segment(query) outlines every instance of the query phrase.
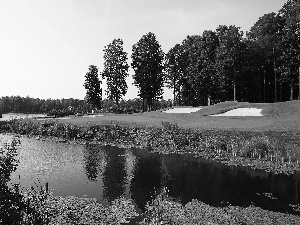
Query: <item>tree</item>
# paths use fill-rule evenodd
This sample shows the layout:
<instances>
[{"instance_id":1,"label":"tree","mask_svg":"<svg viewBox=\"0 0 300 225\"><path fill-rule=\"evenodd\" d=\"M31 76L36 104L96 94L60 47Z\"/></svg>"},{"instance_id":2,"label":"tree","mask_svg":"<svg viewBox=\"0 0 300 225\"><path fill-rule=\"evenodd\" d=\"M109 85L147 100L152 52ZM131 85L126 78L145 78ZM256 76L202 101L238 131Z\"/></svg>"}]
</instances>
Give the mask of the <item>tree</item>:
<instances>
[{"instance_id":1,"label":"tree","mask_svg":"<svg viewBox=\"0 0 300 225\"><path fill-rule=\"evenodd\" d=\"M216 58L216 51L219 45L219 41L217 36L215 32L211 31L204 31L201 37L200 48L200 56L198 59L201 66L201 70L199 71L198 78L199 82L201 85L202 95L206 97L207 99L207 104L210 105L212 98L216 100L218 100L218 95L220 92L219 78L217 76L215 64Z\"/></svg>"},{"instance_id":2,"label":"tree","mask_svg":"<svg viewBox=\"0 0 300 225\"><path fill-rule=\"evenodd\" d=\"M132 51L132 67L135 73L133 76L134 83L139 89L139 95L143 100L146 100L148 107L150 111L153 104L153 100L156 100L160 98L163 92L163 88L164 76L163 72L164 66L163 67L164 54L161 49L161 47L156 39L156 36L150 32L145 35L133 46Z\"/></svg>"},{"instance_id":3,"label":"tree","mask_svg":"<svg viewBox=\"0 0 300 225\"><path fill-rule=\"evenodd\" d=\"M282 39L283 50L282 51L281 59L286 62L285 65L285 71L293 71L293 67L298 69L298 86L299 90L298 95L298 99L300 99L300 0L288 0L280 10L279 13L280 17L282 18L284 23ZM289 78L292 89L294 79L291 73L288 72L287 78Z\"/></svg>"},{"instance_id":4,"label":"tree","mask_svg":"<svg viewBox=\"0 0 300 225\"><path fill-rule=\"evenodd\" d=\"M266 82L265 63L265 59L263 50L258 44L258 43L252 40L247 39L243 41L245 46L243 57L242 59L243 61L242 73L243 79L240 79L239 84L240 84L239 93L240 94L239 98L241 101L258 102L266 102Z\"/></svg>"},{"instance_id":5,"label":"tree","mask_svg":"<svg viewBox=\"0 0 300 225\"><path fill-rule=\"evenodd\" d=\"M173 88L173 97L174 105L180 105L180 97L179 97L181 86L182 85L185 74L186 66L186 61L182 46L180 44L176 44L173 48L172 47L166 55L165 69L166 71L166 82L169 88Z\"/></svg>"},{"instance_id":6,"label":"tree","mask_svg":"<svg viewBox=\"0 0 300 225\"><path fill-rule=\"evenodd\" d=\"M277 69L276 62L278 57L280 42L280 31L282 28L282 22L281 17L272 12L264 15L265 16L260 17L258 21L254 25L247 34L248 39L257 42L263 51L265 56L266 63L272 62L273 66L274 80L274 101L277 102L277 79L278 81L277 74Z\"/></svg>"},{"instance_id":7,"label":"tree","mask_svg":"<svg viewBox=\"0 0 300 225\"><path fill-rule=\"evenodd\" d=\"M237 83L240 73L242 58L243 45L242 41L243 33L240 28L232 25L228 27L225 25L221 25L216 30L219 40L219 46L217 50L216 61L216 66L218 75L221 79L223 84L223 88L229 92L230 88L227 87L233 86L233 100L236 101L236 87Z\"/></svg>"},{"instance_id":8,"label":"tree","mask_svg":"<svg viewBox=\"0 0 300 225\"><path fill-rule=\"evenodd\" d=\"M202 67L201 63L199 59L201 55L201 36L199 35L193 35L191 36L187 36L187 38L182 43L185 60L185 73L182 79L182 99L184 104L187 105L192 105L194 106L199 105L199 99L201 83L199 79L199 74Z\"/></svg>"},{"instance_id":9,"label":"tree","mask_svg":"<svg viewBox=\"0 0 300 225\"><path fill-rule=\"evenodd\" d=\"M106 91L109 99L114 100L118 108L119 103L122 98L126 93L128 88L126 82L126 78L128 75L128 69L129 67L127 63L127 53L123 51L123 41L120 39L114 39L110 44L105 47L104 52L104 69L102 73L102 79L106 79L107 87Z\"/></svg>"},{"instance_id":10,"label":"tree","mask_svg":"<svg viewBox=\"0 0 300 225\"><path fill-rule=\"evenodd\" d=\"M90 65L89 68L89 72L86 73L85 78L86 78L85 81L84 86L86 90L86 101L94 107L98 109L102 108L101 107L102 93L101 82L98 77L98 70L96 66L92 65Z\"/></svg>"}]
</instances>

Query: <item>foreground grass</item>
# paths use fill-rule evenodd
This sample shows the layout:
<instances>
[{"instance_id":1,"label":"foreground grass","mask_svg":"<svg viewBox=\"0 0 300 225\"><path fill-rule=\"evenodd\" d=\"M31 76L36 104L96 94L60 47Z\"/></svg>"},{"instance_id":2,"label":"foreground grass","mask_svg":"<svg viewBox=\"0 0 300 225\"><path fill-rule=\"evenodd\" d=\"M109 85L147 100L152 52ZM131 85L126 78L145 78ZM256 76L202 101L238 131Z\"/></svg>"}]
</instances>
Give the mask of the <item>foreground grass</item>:
<instances>
[{"instance_id":1,"label":"foreground grass","mask_svg":"<svg viewBox=\"0 0 300 225\"><path fill-rule=\"evenodd\" d=\"M39 210L47 213L49 220L48 224L121 224L128 223L134 218L138 216L140 218L137 224L146 225L171 224L186 225L213 224L243 224L247 225L258 224L264 225L283 224L300 224L300 217L292 215L264 210L258 207L250 206L246 208L231 206L222 208L210 206L197 200L193 200L185 205L170 200L166 194L160 194L146 205L146 211L140 215L135 210L132 200L123 198L119 198L112 202L111 206L107 208L104 207L94 199L73 197L53 197L50 193L48 198Z\"/></svg>"}]
</instances>

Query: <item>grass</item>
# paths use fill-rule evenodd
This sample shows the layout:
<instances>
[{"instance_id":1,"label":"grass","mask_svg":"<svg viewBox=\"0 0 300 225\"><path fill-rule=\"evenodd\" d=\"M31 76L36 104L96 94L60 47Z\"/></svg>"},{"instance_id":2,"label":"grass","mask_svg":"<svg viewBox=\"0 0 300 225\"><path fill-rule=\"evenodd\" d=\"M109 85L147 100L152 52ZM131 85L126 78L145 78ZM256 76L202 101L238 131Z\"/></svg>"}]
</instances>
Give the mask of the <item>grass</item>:
<instances>
[{"instance_id":1,"label":"grass","mask_svg":"<svg viewBox=\"0 0 300 225\"><path fill-rule=\"evenodd\" d=\"M206 106L197 112L188 114L172 114L159 111L131 114L103 114L103 117L71 117L67 120L60 120L60 123L81 125L94 124L107 124L116 123L126 125L130 124L131 125L161 127L163 122L177 123L179 127L190 128L213 129L250 130L255 130L266 131L270 130L277 131L300 131L300 100L293 100L295 101L276 103L257 103L235 102L225 102L210 106ZM238 107L261 108L262 110L263 117L210 117L209 115L222 113Z\"/></svg>"}]
</instances>

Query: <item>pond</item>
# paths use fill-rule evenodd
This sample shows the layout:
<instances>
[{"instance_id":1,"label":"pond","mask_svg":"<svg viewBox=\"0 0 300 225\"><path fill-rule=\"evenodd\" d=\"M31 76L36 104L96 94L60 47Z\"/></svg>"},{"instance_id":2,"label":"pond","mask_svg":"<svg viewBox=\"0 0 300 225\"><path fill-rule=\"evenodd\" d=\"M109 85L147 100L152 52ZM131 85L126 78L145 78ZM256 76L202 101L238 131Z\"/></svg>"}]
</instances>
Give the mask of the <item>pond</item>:
<instances>
[{"instance_id":1,"label":"pond","mask_svg":"<svg viewBox=\"0 0 300 225\"><path fill-rule=\"evenodd\" d=\"M166 155L150 153L147 149L128 148L126 149L109 146L68 144L46 140L38 140L21 137L21 143L18 158L20 162L18 168L12 175L12 183L19 183L25 187L44 185L49 181L49 188L53 191L54 195L86 197L97 198L98 202L106 206L112 201L121 196L133 199L138 211L143 210L146 202L151 200L155 194L165 186L169 191L169 196L175 201L185 204L193 199L197 199L212 206L222 206L233 205L245 207L252 205L268 210L299 215L299 201L300 174L288 175L269 173L244 167L226 166L220 163L187 155L170 154ZM8 136L0 135L0 141L3 142Z\"/></svg>"}]
</instances>

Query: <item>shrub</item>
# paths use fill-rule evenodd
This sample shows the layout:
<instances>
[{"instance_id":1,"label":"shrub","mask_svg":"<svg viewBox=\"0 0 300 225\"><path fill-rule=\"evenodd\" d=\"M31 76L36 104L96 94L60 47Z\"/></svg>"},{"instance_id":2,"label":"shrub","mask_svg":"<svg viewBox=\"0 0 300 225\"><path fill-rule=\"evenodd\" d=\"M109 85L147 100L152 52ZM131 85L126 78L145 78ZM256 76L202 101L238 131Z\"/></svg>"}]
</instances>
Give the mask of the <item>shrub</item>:
<instances>
[{"instance_id":1,"label":"shrub","mask_svg":"<svg viewBox=\"0 0 300 225\"><path fill-rule=\"evenodd\" d=\"M271 154L272 154L274 150L273 147L272 142L275 143L266 136L259 137L255 136L250 139L245 141L243 146L241 150L241 156L250 158L263 159L268 159L270 155Z\"/></svg>"}]
</instances>

